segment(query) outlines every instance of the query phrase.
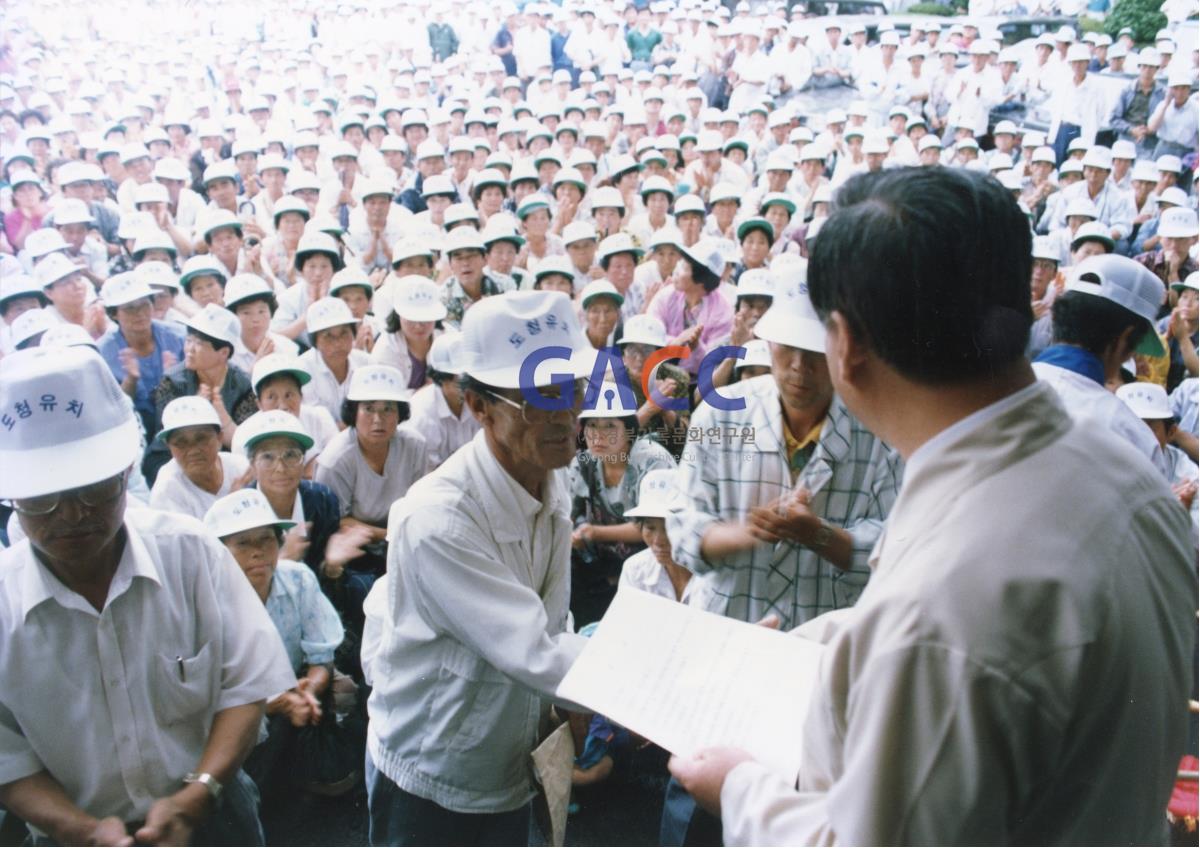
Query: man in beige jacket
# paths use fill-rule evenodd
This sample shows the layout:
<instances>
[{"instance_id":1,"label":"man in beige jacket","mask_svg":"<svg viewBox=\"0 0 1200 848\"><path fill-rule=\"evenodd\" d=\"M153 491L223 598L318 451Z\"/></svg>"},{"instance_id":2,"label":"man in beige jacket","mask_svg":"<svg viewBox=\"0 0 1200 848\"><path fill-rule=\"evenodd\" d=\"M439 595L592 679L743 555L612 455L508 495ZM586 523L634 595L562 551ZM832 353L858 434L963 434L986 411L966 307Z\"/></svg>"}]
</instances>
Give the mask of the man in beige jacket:
<instances>
[{"instance_id":1,"label":"man in beige jacket","mask_svg":"<svg viewBox=\"0 0 1200 848\"><path fill-rule=\"evenodd\" d=\"M813 304L826 323L828 364L839 395L858 418L907 459L905 480L872 558L875 573L855 608L836 612L805 727L803 767L798 775L776 775L737 750L711 749L672 764L673 773L702 805L722 812L725 844L794 844L1151 843L1165 839L1164 811L1186 741L1197 587L1187 516L1152 463L1105 429L1076 427L1050 387L1037 382L1023 353L1031 320L1028 292L1030 237L1023 215L997 183L964 171L898 168L848 181L812 250L809 281Z\"/></svg>"}]
</instances>

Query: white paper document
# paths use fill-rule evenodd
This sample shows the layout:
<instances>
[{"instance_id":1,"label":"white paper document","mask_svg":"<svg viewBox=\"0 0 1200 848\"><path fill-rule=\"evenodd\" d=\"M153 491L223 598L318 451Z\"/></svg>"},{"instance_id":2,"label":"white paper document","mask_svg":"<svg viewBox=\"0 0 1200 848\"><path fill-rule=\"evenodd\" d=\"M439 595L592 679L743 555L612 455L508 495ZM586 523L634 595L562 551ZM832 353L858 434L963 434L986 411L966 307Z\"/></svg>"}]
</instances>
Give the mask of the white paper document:
<instances>
[{"instance_id":1,"label":"white paper document","mask_svg":"<svg viewBox=\"0 0 1200 848\"><path fill-rule=\"evenodd\" d=\"M710 746L731 746L744 749L788 781L797 777L802 759L802 731L824 646L801 638L730 619L623 586L587 645L557 689L558 696L594 710L676 754L685 756Z\"/></svg>"}]
</instances>

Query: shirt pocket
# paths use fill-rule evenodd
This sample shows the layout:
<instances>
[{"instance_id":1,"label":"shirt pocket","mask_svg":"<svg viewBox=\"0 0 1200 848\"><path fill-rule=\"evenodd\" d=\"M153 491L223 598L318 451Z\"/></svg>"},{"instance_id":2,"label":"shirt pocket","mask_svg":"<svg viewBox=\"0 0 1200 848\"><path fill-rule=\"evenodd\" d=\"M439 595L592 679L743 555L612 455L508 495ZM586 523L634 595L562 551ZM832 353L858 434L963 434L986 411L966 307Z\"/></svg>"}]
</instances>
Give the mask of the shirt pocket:
<instances>
[{"instance_id":1,"label":"shirt pocket","mask_svg":"<svg viewBox=\"0 0 1200 848\"><path fill-rule=\"evenodd\" d=\"M190 657L173 653L157 654L154 658L157 685L153 695L154 712L162 725L171 725L185 721L198 715L211 708L214 702L212 680L214 653L211 642L205 644L196 654Z\"/></svg>"},{"instance_id":2,"label":"shirt pocket","mask_svg":"<svg viewBox=\"0 0 1200 848\"><path fill-rule=\"evenodd\" d=\"M515 728L504 726L505 703L514 684L507 676L498 671L482 658L463 648L457 648L444 660L440 673L443 690L440 707L446 722L445 742L449 750L464 752L475 749L490 736L496 733L512 732Z\"/></svg>"}]
</instances>

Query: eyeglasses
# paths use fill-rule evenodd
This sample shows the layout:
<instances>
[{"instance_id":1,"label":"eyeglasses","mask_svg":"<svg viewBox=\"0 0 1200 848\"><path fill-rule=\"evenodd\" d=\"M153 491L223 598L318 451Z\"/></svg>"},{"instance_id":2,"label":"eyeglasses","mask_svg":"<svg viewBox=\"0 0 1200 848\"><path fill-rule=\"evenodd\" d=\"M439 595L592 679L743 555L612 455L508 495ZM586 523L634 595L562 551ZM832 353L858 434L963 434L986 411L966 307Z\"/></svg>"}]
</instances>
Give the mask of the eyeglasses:
<instances>
[{"instance_id":1,"label":"eyeglasses","mask_svg":"<svg viewBox=\"0 0 1200 848\"><path fill-rule=\"evenodd\" d=\"M304 452L298 449L292 448L281 452L263 451L256 453L254 457L254 462L270 469L278 464L286 469L298 467L304 458Z\"/></svg>"},{"instance_id":2,"label":"eyeglasses","mask_svg":"<svg viewBox=\"0 0 1200 848\"><path fill-rule=\"evenodd\" d=\"M542 409L525 400L518 402L495 391L489 389L486 393L494 399L498 400L511 407L519 410L524 423L529 424L547 420L557 412L570 411L574 417L582 408L587 385L587 379L574 380L571 406L565 409ZM565 388L565 384L560 384L550 387L540 387L537 391L547 401L559 401L562 397L561 393ZM556 394L547 393L555 390L560 393Z\"/></svg>"},{"instance_id":3,"label":"eyeglasses","mask_svg":"<svg viewBox=\"0 0 1200 848\"><path fill-rule=\"evenodd\" d=\"M5 502L20 514L31 516L44 516L53 513L59 506L64 498L73 498L88 508L95 508L107 505L118 498L125 491L126 481L125 471L115 476L83 487L36 497L9 500Z\"/></svg>"}]
</instances>

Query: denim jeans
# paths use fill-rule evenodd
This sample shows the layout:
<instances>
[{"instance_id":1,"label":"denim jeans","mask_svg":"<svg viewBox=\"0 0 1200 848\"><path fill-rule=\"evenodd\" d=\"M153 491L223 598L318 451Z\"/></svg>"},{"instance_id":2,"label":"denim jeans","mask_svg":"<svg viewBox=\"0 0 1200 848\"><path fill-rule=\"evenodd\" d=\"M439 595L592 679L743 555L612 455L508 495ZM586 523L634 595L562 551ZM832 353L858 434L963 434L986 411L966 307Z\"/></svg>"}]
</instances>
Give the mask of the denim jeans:
<instances>
[{"instance_id":1,"label":"denim jeans","mask_svg":"<svg viewBox=\"0 0 1200 848\"><path fill-rule=\"evenodd\" d=\"M433 802L404 791L376 768L368 751L366 755L365 769L369 815L369 841L372 846L501 846L528 845L531 820L531 805L527 804L516 810L498 813L464 813L448 810Z\"/></svg>"},{"instance_id":2,"label":"denim jeans","mask_svg":"<svg viewBox=\"0 0 1200 848\"><path fill-rule=\"evenodd\" d=\"M720 819L697 806L692 798L675 779L671 778L666 787L660 829L659 846L723 846L723 833Z\"/></svg>"}]
</instances>

